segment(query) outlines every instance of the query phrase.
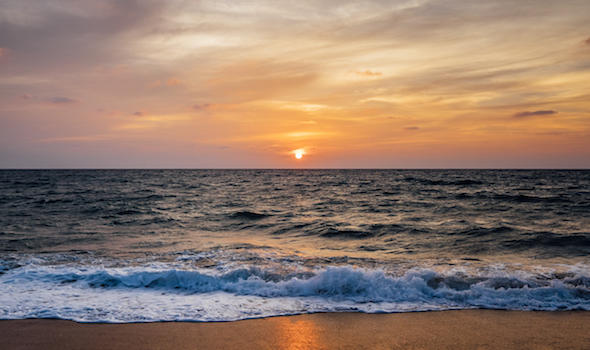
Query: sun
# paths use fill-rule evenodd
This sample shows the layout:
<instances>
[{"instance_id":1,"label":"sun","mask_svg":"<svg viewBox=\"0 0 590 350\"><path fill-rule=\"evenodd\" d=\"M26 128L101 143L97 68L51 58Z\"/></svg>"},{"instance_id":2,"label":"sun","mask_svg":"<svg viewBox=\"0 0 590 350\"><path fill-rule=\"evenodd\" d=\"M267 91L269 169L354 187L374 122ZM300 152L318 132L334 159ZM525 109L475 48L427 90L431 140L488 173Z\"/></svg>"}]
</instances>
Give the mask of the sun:
<instances>
[{"instance_id":1,"label":"sun","mask_svg":"<svg viewBox=\"0 0 590 350\"><path fill-rule=\"evenodd\" d=\"M302 159L304 154L305 154L305 150L303 149L297 149L291 152L293 153L295 158L299 160L300 159Z\"/></svg>"}]
</instances>

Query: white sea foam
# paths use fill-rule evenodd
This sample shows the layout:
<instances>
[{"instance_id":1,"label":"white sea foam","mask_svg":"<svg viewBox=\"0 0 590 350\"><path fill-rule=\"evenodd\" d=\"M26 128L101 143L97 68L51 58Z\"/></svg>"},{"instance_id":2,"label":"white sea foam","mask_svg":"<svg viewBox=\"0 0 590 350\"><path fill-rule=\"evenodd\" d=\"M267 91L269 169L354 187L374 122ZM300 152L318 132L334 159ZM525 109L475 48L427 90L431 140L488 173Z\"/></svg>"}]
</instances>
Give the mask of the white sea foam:
<instances>
[{"instance_id":1,"label":"white sea foam","mask_svg":"<svg viewBox=\"0 0 590 350\"><path fill-rule=\"evenodd\" d=\"M399 312L475 308L526 310L590 310L590 278L583 268L560 276L549 274L536 275L529 272L497 270L479 275L467 274L456 269L443 272L425 268L409 270L395 276L384 271L347 267L327 267L308 273L279 273L258 268L240 268L222 272L214 270L179 269L177 265L159 263L142 266L115 268L88 266L45 265L31 264L6 270L0 277L0 319L38 318L57 318L88 322L136 322L189 320L194 321L221 321L289 314L336 311Z\"/></svg>"}]
</instances>

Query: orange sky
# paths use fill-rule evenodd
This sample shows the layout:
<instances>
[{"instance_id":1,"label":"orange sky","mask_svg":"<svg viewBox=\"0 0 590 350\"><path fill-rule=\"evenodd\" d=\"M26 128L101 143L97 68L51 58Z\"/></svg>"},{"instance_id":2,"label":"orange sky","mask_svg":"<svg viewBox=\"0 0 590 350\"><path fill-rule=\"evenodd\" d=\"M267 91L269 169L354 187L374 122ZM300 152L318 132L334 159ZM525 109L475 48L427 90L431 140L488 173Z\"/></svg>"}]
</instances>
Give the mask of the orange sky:
<instances>
[{"instance_id":1,"label":"orange sky","mask_svg":"<svg viewBox=\"0 0 590 350\"><path fill-rule=\"evenodd\" d=\"M413 0L361 2L331 1L48 1L6 0L0 8L0 168L111 167L265 168L286 167L405 168L590 167L590 1L443 1ZM300 161L294 158L296 148L306 152Z\"/></svg>"}]
</instances>

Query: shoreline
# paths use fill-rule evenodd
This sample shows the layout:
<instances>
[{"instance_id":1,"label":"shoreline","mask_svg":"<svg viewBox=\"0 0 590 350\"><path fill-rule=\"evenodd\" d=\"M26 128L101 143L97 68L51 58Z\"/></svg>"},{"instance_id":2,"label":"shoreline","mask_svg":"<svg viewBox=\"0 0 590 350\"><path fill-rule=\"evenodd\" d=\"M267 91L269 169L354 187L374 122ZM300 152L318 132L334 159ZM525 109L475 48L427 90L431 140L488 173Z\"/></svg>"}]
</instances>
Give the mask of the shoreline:
<instances>
[{"instance_id":1,"label":"shoreline","mask_svg":"<svg viewBox=\"0 0 590 350\"><path fill-rule=\"evenodd\" d=\"M421 349L590 349L590 311L512 311L472 309L468 310L434 311L386 314L348 313L321 313L274 317L222 322L189 322L117 323L80 323L64 320L48 319L0 320L0 341L6 349L187 349L404 349L412 348Z\"/></svg>"}]
</instances>

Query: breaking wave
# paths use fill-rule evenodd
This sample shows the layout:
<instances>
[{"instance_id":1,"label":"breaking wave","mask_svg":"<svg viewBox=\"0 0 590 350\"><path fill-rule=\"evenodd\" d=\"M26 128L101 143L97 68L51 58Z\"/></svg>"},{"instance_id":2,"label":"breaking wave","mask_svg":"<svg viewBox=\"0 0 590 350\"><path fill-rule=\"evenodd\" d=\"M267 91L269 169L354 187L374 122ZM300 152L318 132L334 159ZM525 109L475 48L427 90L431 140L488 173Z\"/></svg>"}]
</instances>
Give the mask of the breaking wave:
<instances>
[{"instance_id":1,"label":"breaking wave","mask_svg":"<svg viewBox=\"0 0 590 350\"><path fill-rule=\"evenodd\" d=\"M53 317L88 322L135 322L168 320L221 321L289 314L336 311L395 312L477 308L519 310L590 310L590 277L581 270L564 273L550 273L536 274L520 271L499 271L476 275L454 270L442 272L426 268L414 268L397 275L382 270L347 267L329 267L313 271L283 273L257 268L240 268L229 271L172 269L160 265L154 266L111 268L50 266L26 266L13 268L0 275L0 319Z\"/></svg>"}]
</instances>

